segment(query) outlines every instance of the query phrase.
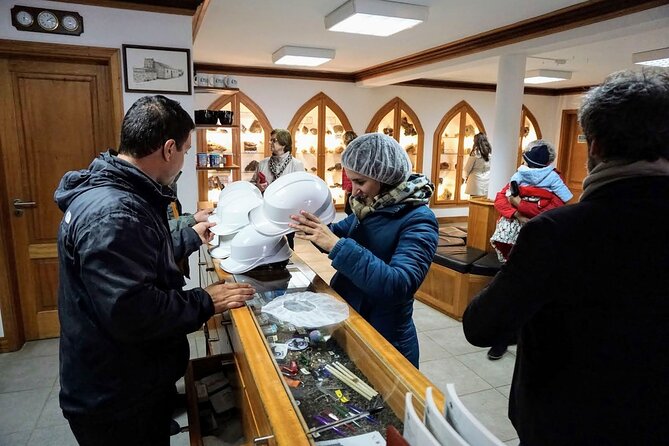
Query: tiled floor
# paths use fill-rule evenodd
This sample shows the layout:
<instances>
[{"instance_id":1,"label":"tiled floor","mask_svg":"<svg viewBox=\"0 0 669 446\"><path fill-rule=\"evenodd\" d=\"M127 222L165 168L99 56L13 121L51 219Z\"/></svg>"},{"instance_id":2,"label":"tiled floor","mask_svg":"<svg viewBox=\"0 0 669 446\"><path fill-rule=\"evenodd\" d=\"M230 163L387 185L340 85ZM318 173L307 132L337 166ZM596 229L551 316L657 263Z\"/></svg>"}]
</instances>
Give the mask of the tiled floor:
<instances>
[{"instance_id":1,"label":"tiled floor","mask_svg":"<svg viewBox=\"0 0 669 446\"><path fill-rule=\"evenodd\" d=\"M440 389L445 390L446 383L453 383L463 402L481 422L506 444L515 446L518 442L516 433L507 417L508 396L515 359L514 348L499 361L489 361L486 357L486 350L472 346L465 340L460 323L419 302L415 303L414 320L418 330L421 354L420 370ZM58 406L58 339L27 342L19 352L0 354L0 446L64 446L77 444ZM334 272L328 259L309 244L297 240L296 251L328 282ZM204 345L201 333L190 335L192 356L199 356ZM183 433L172 437L171 446L188 446L188 433ZM184 413L176 419L183 425L187 424Z\"/></svg>"}]
</instances>

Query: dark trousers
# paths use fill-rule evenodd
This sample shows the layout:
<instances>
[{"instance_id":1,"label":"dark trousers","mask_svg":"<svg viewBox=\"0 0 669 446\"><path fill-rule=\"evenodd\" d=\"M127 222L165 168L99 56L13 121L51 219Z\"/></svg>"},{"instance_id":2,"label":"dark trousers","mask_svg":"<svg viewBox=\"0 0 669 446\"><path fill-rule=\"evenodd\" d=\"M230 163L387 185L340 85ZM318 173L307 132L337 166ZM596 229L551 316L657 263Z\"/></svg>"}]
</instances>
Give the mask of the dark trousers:
<instances>
[{"instance_id":1,"label":"dark trousers","mask_svg":"<svg viewBox=\"0 0 669 446\"><path fill-rule=\"evenodd\" d=\"M129 415L119 419L91 420L86 417L72 416L67 416L72 431L80 446L170 446L170 425L174 408L174 393L169 391L149 401L146 401Z\"/></svg>"}]
</instances>

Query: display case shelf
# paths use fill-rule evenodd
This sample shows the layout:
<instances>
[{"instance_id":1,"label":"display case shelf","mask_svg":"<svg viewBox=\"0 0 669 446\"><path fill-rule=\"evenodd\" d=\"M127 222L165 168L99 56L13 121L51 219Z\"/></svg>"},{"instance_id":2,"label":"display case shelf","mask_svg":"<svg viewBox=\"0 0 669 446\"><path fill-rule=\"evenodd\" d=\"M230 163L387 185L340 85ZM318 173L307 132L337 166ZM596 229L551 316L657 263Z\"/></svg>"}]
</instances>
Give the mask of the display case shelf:
<instances>
[{"instance_id":1,"label":"display case shelf","mask_svg":"<svg viewBox=\"0 0 669 446\"><path fill-rule=\"evenodd\" d=\"M211 167L196 167L197 172L198 171L223 171L236 170L240 168L240 166L236 165L230 165L232 166Z\"/></svg>"},{"instance_id":2,"label":"display case shelf","mask_svg":"<svg viewBox=\"0 0 669 446\"><path fill-rule=\"evenodd\" d=\"M218 88L214 87L194 86L194 93L213 93L227 95L233 94L239 92L239 88Z\"/></svg>"},{"instance_id":3,"label":"display case shelf","mask_svg":"<svg viewBox=\"0 0 669 446\"><path fill-rule=\"evenodd\" d=\"M208 129L229 128L239 128L239 125L221 125L201 124L196 124L196 129Z\"/></svg>"}]
</instances>

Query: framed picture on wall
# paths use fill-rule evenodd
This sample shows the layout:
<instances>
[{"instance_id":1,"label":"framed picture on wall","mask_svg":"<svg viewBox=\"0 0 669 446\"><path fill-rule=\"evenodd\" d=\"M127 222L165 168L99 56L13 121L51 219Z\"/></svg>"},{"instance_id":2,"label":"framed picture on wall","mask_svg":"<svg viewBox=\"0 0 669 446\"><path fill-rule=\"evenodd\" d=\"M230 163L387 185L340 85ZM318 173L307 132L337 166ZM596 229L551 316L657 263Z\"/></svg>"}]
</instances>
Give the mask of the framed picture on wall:
<instances>
[{"instance_id":1,"label":"framed picture on wall","mask_svg":"<svg viewBox=\"0 0 669 446\"><path fill-rule=\"evenodd\" d=\"M125 92L176 94L191 95L191 66L189 49L131 45L122 45L125 83Z\"/></svg>"}]
</instances>

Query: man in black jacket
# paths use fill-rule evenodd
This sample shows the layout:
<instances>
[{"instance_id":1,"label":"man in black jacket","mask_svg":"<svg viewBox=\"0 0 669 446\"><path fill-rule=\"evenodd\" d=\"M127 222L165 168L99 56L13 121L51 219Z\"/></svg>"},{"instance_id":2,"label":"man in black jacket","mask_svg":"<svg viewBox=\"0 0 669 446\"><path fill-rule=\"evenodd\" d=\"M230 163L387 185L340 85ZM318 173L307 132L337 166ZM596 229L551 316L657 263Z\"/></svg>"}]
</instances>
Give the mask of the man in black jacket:
<instances>
[{"instance_id":1,"label":"man in black jacket","mask_svg":"<svg viewBox=\"0 0 669 446\"><path fill-rule=\"evenodd\" d=\"M580 203L549 211L531 220L522 230L508 261L487 288L472 301L463 317L465 337L474 345L488 346L519 332L517 356L509 402L509 414L523 445L665 445L669 438L669 349L669 160L669 72L646 70L639 72L619 72L608 77L603 84L588 91L578 114L588 144L588 173Z\"/></svg>"},{"instance_id":2,"label":"man in black jacket","mask_svg":"<svg viewBox=\"0 0 669 446\"><path fill-rule=\"evenodd\" d=\"M253 288L243 284L218 284L202 289L183 290L184 280L175 262L175 247L170 235L165 209L175 197L169 186L182 167L194 127L192 119L176 102L161 96L140 98L127 112L123 121L119 153L106 152L92 162L88 169L65 174L55 193L55 199L64 214L58 233L59 268L60 366L60 405L80 445L169 445L169 429L176 381L184 374L189 356L187 334L196 330L216 312L240 306L253 295Z\"/></svg>"}]
</instances>

